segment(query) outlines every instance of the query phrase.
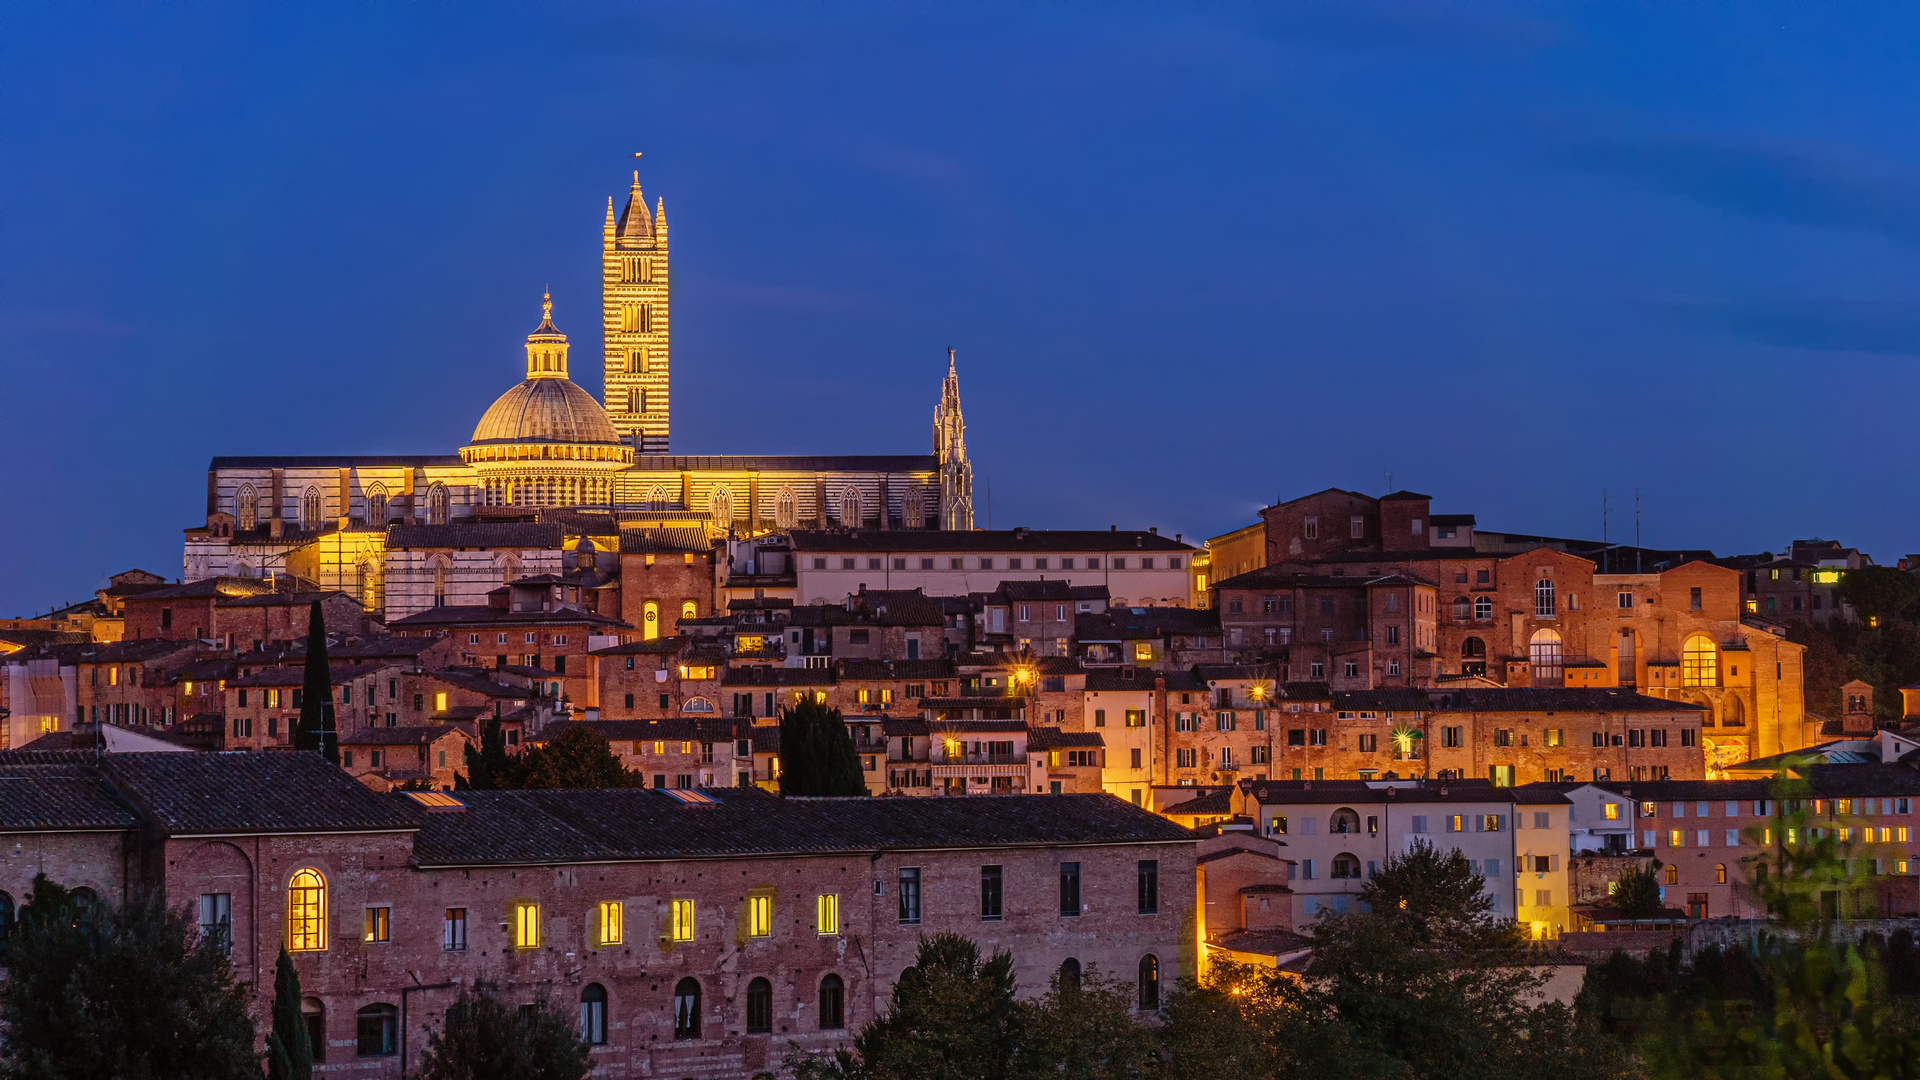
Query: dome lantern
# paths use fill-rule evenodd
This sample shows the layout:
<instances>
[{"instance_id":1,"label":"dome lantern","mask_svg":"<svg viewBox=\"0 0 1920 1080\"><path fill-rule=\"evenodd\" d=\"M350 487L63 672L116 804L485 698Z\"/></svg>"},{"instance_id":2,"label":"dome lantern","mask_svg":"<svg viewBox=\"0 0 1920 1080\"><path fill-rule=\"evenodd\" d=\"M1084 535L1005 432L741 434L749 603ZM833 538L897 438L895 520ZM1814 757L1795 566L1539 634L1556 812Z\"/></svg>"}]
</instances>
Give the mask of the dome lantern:
<instances>
[{"instance_id":1,"label":"dome lantern","mask_svg":"<svg viewBox=\"0 0 1920 1080\"><path fill-rule=\"evenodd\" d=\"M568 379L568 341L566 335L557 330L551 319L552 302L550 292L543 294L543 316L541 324L527 337L527 379L548 378Z\"/></svg>"}]
</instances>

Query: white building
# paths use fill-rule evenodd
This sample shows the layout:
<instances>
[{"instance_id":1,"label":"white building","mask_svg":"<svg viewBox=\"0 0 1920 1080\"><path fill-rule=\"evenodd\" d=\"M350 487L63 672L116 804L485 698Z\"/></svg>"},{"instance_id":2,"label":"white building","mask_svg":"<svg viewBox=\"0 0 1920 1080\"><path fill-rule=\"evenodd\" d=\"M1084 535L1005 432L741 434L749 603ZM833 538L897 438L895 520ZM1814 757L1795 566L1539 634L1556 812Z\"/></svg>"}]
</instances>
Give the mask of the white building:
<instances>
[{"instance_id":1,"label":"white building","mask_svg":"<svg viewBox=\"0 0 1920 1080\"><path fill-rule=\"evenodd\" d=\"M1105 586L1112 607L1189 607L1191 597L1188 564L1196 549L1177 538L1162 537L1155 531L1039 530L1020 528L1009 530L936 531L919 530L796 531L790 536L797 603L836 603L865 589L920 589L933 597L995 591L1005 581L1059 580L1074 586Z\"/></svg>"}]
</instances>

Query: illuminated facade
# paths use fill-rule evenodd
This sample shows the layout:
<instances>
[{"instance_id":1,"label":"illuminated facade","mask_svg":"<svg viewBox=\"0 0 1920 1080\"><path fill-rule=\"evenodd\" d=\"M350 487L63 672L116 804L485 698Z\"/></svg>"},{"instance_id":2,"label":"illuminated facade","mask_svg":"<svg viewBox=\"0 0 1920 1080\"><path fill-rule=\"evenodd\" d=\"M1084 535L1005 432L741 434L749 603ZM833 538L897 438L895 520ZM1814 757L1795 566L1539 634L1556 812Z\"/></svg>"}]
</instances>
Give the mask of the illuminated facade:
<instances>
[{"instance_id":1,"label":"illuminated facade","mask_svg":"<svg viewBox=\"0 0 1920 1080\"><path fill-rule=\"evenodd\" d=\"M406 577L408 595L423 593L425 565L397 566L387 535L392 528L529 520L544 510L592 510L619 524L704 527L713 539L799 529L972 529L971 478L955 363L951 352L927 455L670 456L670 339L667 235L663 204L649 213L636 176L626 209L616 216L610 201L603 236L604 402L570 380L570 342L553 321L551 296L525 346L525 378L493 402L457 455L393 456L216 457L209 467L205 525L187 530L182 571L188 581L216 576L261 577L290 573L358 597L368 611L385 613L388 578Z\"/></svg>"}]
</instances>

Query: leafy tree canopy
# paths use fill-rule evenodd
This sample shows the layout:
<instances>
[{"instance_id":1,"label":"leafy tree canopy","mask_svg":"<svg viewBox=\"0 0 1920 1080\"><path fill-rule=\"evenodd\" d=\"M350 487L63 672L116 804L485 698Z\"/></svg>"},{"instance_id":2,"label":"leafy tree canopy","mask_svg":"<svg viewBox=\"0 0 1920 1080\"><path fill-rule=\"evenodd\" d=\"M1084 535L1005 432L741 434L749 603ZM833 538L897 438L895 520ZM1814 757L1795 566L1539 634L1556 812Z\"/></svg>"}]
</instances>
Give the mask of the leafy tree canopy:
<instances>
[{"instance_id":1,"label":"leafy tree canopy","mask_svg":"<svg viewBox=\"0 0 1920 1080\"><path fill-rule=\"evenodd\" d=\"M641 787L645 785L645 774L626 768L613 752L605 738L584 727L573 726L543 746L530 746L507 768L505 776L495 776L496 783L502 788L604 788Z\"/></svg>"},{"instance_id":2,"label":"leafy tree canopy","mask_svg":"<svg viewBox=\"0 0 1920 1080\"><path fill-rule=\"evenodd\" d=\"M550 998L541 998L529 1007L506 1002L493 984L482 981L463 991L448 1010L441 1028L430 1032L420 1067L413 1080L494 1080L508 1076L519 1080L585 1080L592 1068L590 1049L579 1036L576 1019Z\"/></svg>"},{"instance_id":3,"label":"leafy tree canopy","mask_svg":"<svg viewBox=\"0 0 1920 1080\"><path fill-rule=\"evenodd\" d=\"M843 1050L829 1057L798 1059L789 1063L801 1080L1007 1080L1021 1029L1011 953L1001 952L983 960L975 943L962 935L946 933L921 939L915 963L895 984L887 1013L869 1023L856 1038L851 1052Z\"/></svg>"},{"instance_id":4,"label":"leafy tree canopy","mask_svg":"<svg viewBox=\"0 0 1920 1080\"><path fill-rule=\"evenodd\" d=\"M1630 866L1622 872L1609 899L1612 906L1628 918L1645 919L1657 917L1666 905L1661 896L1661 887L1653 870Z\"/></svg>"}]
</instances>

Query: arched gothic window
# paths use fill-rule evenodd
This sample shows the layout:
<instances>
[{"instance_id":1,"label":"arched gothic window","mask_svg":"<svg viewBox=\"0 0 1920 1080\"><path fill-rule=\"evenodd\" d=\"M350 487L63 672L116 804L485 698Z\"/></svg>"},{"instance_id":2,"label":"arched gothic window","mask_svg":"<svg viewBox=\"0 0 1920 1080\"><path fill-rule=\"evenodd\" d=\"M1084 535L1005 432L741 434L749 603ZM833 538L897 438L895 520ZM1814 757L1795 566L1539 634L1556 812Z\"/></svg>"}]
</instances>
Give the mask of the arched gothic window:
<instances>
[{"instance_id":1,"label":"arched gothic window","mask_svg":"<svg viewBox=\"0 0 1920 1080\"><path fill-rule=\"evenodd\" d=\"M521 577L521 563L517 556L509 554L501 558L500 566L503 584L509 584Z\"/></svg>"},{"instance_id":2,"label":"arched gothic window","mask_svg":"<svg viewBox=\"0 0 1920 1080\"><path fill-rule=\"evenodd\" d=\"M366 493L367 512L366 519L367 528L384 529L387 523L388 505L388 494L383 484L375 483L368 486Z\"/></svg>"},{"instance_id":3,"label":"arched gothic window","mask_svg":"<svg viewBox=\"0 0 1920 1080\"><path fill-rule=\"evenodd\" d=\"M291 875L287 897L287 947L290 952L307 951L324 951L327 947L327 900L325 879L316 868L302 868Z\"/></svg>"},{"instance_id":4,"label":"arched gothic window","mask_svg":"<svg viewBox=\"0 0 1920 1080\"><path fill-rule=\"evenodd\" d=\"M798 523L797 493L790 487L783 487L779 492L776 499L775 520L777 527L784 530L792 530Z\"/></svg>"},{"instance_id":5,"label":"arched gothic window","mask_svg":"<svg viewBox=\"0 0 1920 1080\"><path fill-rule=\"evenodd\" d=\"M1471 617L1471 601L1464 596L1454 598L1452 605L1452 617L1458 621L1464 621Z\"/></svg>"},{"instance_id":6,"label":"arched gothic window","mask_svg":"<svg viewBox=\"0 0 1920 1080\"><path fill-rule=\"evenodd\" d=\"M254 566L246 560L239 560L234 567L234 575L238 577L251 579L257 576L257 572Z\"/></svg>"},{"instance_id":7,"label":"arched gothic window","mask_svg":"<svg viewBox=\"0 0 1920 1080\"><path fill-rule=\"evenodd\" d=\"M448 580L450 569L450 561L445 555L437 554L430 559L429 567L432 579L433 595L432 607L446 606Z\"/></svg>"},{"instance_id":8,"label":"arched gothic window","mask_svg":"<svg viewBox=\"0 0 1920 1080\"><path fill-rule=\"evenodd\" d=\"M581 1039L590 1045L604 1045L607 1041L607 1008L608 996L604 986L598 983L590 983L583 989L580 1000L580 1011Z\"/></svg>"},{"instance_id":9,"label":"arched gothic window","mask_svg":"<svg viewBox=\"0 0 1920 1080\"><path fill-rule=\"evenodd\" d=\"M908 489L903 498L902 505L903 527L911 529L920 529L926 526L926 516L923 490L918 486Z\"/></svg>"},{"instance_id":10,"label":"arched gothic window","mask_svg":"<svg viewBox=\"0 0 1920 1080\"><path fill-rule=\"evenodd\" d=\"M763 977L757 977L748 984L746 999L746 1033L751 1034L771 1033L773 1008L771 982Z\"/></svg>"},{"instance_id":11,"label":"arched gothic window","mask_svg":"<svg viewBox=\"0 0 1920 1080\"><path fill-rule=\"evenodd\" d=\"M730 529L733 518L733 496L729 487L722 485L715 489L710 499L710 512L715 528Z\"/></svg>"},{"instance_id":12,"label":"arched gothic window","mask_svg":"<svg viewBox=\"0 0 1920 1080\"><path fill-rule=\"evenodd\" d=\"M1138 1007L1143 1011L1154 1011L1160 1007L1160 971L1157 956L1150 954L1141 959L1138 971Z\"/></svg>"},{"instance_id":13,"label":"arched gothic window","mask_svg":"<svg viewBox=\"0 0 1920 1080\"><path fill-rule=\"evenodd\" d=\"M850 485L842 489L840 496L840 515L841 525L858 528L864 521L861 496L858 490Z\"/></svg>"},{"instance_id":14,"label":"arched gothic window","mask_svg":"<svg viewBox=\"0 0 1920 1080\"><path fill-rule=\"evenodd\" d=\"M251 531L257 527L258 513L258 496L252 484L243 484L236 493L235 502L235 514L238 530Z\"/></svg>"},{"instance_id":15,"label":"arched gothic window","mask_svg":"<svg viewBox=\"0 0 1920 1080\"><path fill-rule=\"evenodd\" d=\"M1469 636L1462 641L1461 657L1470 659L1479 658L1483 659L1486 655L1486 647L1484 641L1476 636Z\"/></svg>"},{"instance_id":16,"label":"arched gothic window","mask_svg":"<svg viewBox=\"0 0 1920 1080\"><path fill-rule=\"evenodd\" d=\"M680 980L676 986L674 993L674 1038L678 1040L699 1039L701 1034L701 986L697 979L688 977Z\"/></svg>"},{"instance_id":17,"label":"arched gothic window","mask_svg":"<svg viewBox=\"0 0 1920 1080\"><path fill-rule=\"evenodd\" d=\"M448 523L449 513L449 492L444 484L436 482L428 490L429 524L443 525Z\"/></svg>"},{"instance_id":18,"label":"arched gothic window","mask_svg":"<svg viewBox=\"0 0 1920 1080\"><path fill-rule=\"evenodd\" d=\"M1549 629L1535 631L1529 642L1529 653L1532 685L1536 687L1563 686L1563 660L1562 643L1559 633Z\"/></svg>"},{"instance_id":19,"label":"arched gothic window","mask_svg":"<svg viewBox=\"0 0 1920 1080\"><path fill-rule=\"evenodd\" d=\"M647 501L649 509L668 509L675 500L669 489L664 485L656 484L650 491Z\"/></svg>"},{"instance_id":20,"label":"arched gothic window","mask_svg":"<svg viewBox=\"0 0 1920 1080\"><path fill-rule=\"evenodd\" d=\"M300 525L304 531L319 531L323 507L321 494L318 488L309 486L302 495Z\"/></svg>"},{"instance_id":21,"label":"arched gothic window","mask_svg":"<svg viewBox=\"0 0 1920 1080\"><path fill-rule=\"evenodd\" d=\"M1693 634L1686 639L1683 646L1681 679L1684 687L1710 687L1718 685L1717 648L1711 638L1704 634Z\"/></svg>"},{"instance_id":22,"label":"arched gothic window","mask_svg":"<svg viewBox=\"0 0 1920 1080\"><path fill-rule=\"evenodd\" d=\"M845 1028L844 999L845 993L843 980L836 974L830 973L822 979L819 989L819 1025L822 1030Z\"/></svg>"},{"instance_id":23,"label":"arched gothic window","mask_svg":"<svg viewBox=\"0 0 1920 1080\"><path fill-rule=\"evenodd\" d=\"M1536 612L1536 617L1545 618L1555 617L1557 608L1554 582L1550 579L1542 578L1536 582L1535 590Z\"/></svg>"}]
</instances>

